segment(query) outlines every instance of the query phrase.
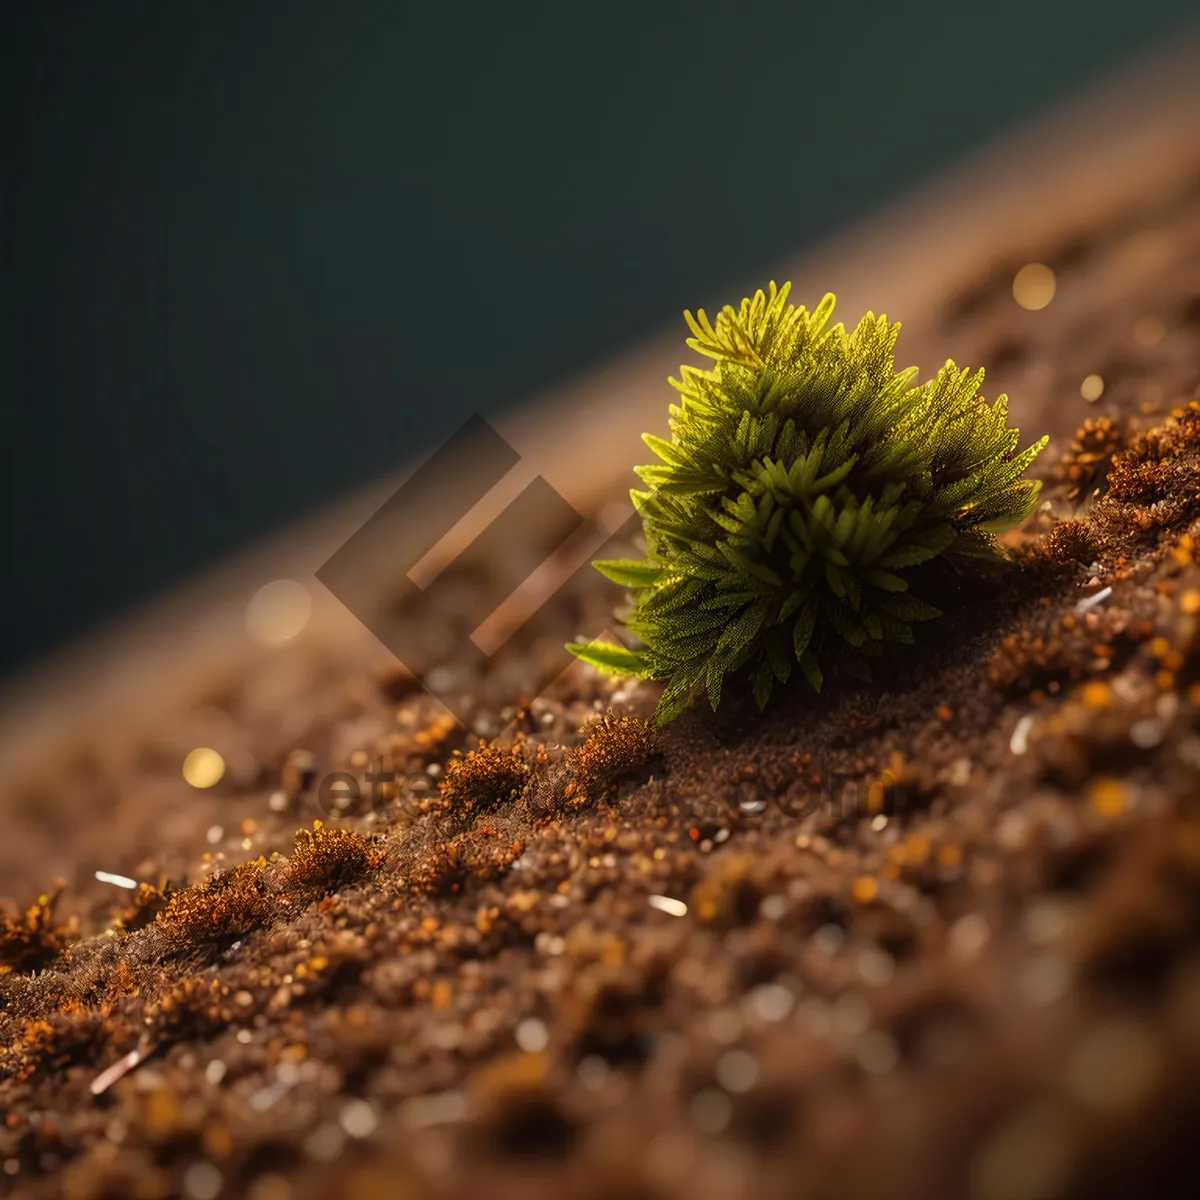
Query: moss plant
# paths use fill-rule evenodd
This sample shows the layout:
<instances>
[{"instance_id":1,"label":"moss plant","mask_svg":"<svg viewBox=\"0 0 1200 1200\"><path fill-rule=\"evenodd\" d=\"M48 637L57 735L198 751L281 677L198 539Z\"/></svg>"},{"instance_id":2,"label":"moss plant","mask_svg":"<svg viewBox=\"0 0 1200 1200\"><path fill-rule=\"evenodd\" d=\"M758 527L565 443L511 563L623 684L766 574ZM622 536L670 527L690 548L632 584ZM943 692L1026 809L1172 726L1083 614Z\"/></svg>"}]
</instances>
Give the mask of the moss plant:
<instances>
[{"instance_id":1,"label":"moss plant","mask_svg":"<svg viewBox=\"0 0 1200 1200\"><path fill-rule=\"evenodd\" d=\"M1005 558L994 536L1022 520L1035 504L1041 484L1022 477L1047 438L1018 453L1019 431L1008 426L1005 396L988 405L978 394L984 373L960 369L950 360L928 383L914 384L915 368L896 371L893 354L899 326L868 312L852 333L830 322L835 297L827 295L813 312L786 303L790 285L771 286L710 319L687 313L691 348L715 361L711 371L685 365L673 384L682 398L670 410L671 439L643 438L662 462L637 469L646 489L631 493L645 525L646 559L597 561L597 569L635 594L627 628L642 644L636 651L599 642L571 644L574 654L602 669L666 682L656 716L665 724L703 690L716 709L726 674L746 668L760 709L796 666L818 691L830 659L859 676L886 641L912 642L912 623L940 616L938 608L910 592L911 569L939 556L957 562Z\"/></svg>"}]
</instances>

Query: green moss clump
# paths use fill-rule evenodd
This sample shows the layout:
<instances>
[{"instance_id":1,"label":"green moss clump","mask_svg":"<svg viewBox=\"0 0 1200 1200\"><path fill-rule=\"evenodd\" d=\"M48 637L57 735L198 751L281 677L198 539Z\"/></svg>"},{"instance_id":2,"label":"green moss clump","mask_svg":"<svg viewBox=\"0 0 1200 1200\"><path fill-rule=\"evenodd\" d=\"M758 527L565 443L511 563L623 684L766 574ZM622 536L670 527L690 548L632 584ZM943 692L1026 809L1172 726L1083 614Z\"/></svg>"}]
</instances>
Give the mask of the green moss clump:
<instances>
[{"instance_id":1,"label":"green moss clump","mask_svg":"<svg viewBox=\"0 0 1200 1200\"><path fill-rule=\"evenodd\" d=\"M862 676L885 642L912 642L912 623L940 616L939 609L909 592L911 569L939 556L956 561L1005 558L995 536L1025 518L1036 503L1041 484L1022 477L1047 438L1018 453L1019 431L1008 426L1006 396L989 405L978 393L984 373L959 369L951 360L927 383L915 384L916 367L897 371L893 356L899 325L868 313L851 333L830 321L835 298L828 294L813 312L786 303L790 285L771 286L710 319L687 313L690 347L715 361L711 370L682 366L669 440L644 435L661 462L637 469L646 489L631 493L645 525L646 558L595 563L607 577L632 589L636 603L625 625L642 645L637 651L598 642L571 644L572 652L602 669L666 682L656 716L662 724L674 717L702 690L716 709L727 673L751 670L757 704L765 707L775 682L786 682L795 664L818 691L829 659Z\"/></svg>"}]
</instances>

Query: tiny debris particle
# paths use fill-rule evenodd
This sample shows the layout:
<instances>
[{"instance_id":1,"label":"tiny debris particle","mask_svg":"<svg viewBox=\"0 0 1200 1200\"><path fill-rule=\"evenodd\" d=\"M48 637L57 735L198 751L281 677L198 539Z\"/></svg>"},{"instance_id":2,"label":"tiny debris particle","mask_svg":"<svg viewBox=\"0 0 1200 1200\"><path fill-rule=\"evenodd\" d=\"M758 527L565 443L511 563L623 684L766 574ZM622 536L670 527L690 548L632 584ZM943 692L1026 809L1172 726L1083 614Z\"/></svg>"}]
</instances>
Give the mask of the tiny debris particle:
<instances>
[{"instance_id":1,"label":"tiny debris particle","mask_svg":"<svg viewBox=\"0 0 1200 1200\"><path fill-rule=\"evenodd\" d=\"M141 1047L128 1053L114 1063L95 1078L90 1085L90 1089L93 1095L99 1096L138 1065L144 1058L147 1051Z\"/></svg>"},{"instance_id":2,"label":"tiny debris particle","mask_svg":"<svg viewBox=\"0 0 1200 1200\"><path fill-rule=\"evenodd\" d=\"M1104 379L1098 374L1093 373L1086 376L1082 382L1080 389L1080 394L1085 401L1092 403L1100 399L1103 394L1105 387Z\"/></svg>"},{"instance_id":3,"label":"tiny debris particle","mask_svg":"<svg viewBox=\"0 0 1200 1200\"><path fill-rule=\"evenodd\" d=\"M106 883L131 890L135 890L138 886L137 881L127 876L103 871L95 871L95 877L99 882Z\"/></svg>"},{"instance_id":4,"label":"tiny debris particle","mask_svg":"<svg viewBox=\"0 0 1200 1200\"><path fill-rule=\"evenodd\" d=\"M680 900L663 895L654 894L648 897L648 903L651 907L670 915L678 917L686 916L688 909L686 903Z\"/></svg>"},{"instance_id":5,"label":"tiny debris particle","mask_svg":"<svg viewBox=\"0 0 1200 1200\"><path fill-rule=\"evenodd\" d=\"M1020 718L1012 733L1010 741L1010 751L1016 755L1024 755L1028 748L1028 735L1035 723L1035 717L1031 714L1026 714Z\"/></svg>"},{"instance_id":6,"label":"tiny debris particle","mask_svg":"<svg viewBox=\"0 0 1200 1200\"><path fill-rule=\"evenodd\" d=\"M1113 590L1111 585L1102 588L1092 595L1083 599L1076 604L1075 609L1076 613L1083 614L1088 612L1102 603L1111 595Z\"/></svg>"}]
</instances>

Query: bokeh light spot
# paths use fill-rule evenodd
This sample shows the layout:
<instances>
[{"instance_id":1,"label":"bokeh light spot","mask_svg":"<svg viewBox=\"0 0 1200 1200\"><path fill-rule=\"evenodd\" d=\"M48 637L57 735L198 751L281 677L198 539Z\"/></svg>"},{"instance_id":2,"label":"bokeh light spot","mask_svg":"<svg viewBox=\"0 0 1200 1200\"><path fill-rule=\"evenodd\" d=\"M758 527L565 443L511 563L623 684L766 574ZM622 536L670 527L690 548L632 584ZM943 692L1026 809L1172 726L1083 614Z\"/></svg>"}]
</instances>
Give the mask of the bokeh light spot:
<instances>
[{"instance_id":1,"label":"bokeh light spot","mask_svg":"<svg viewBox=\"0 0 1200 1200\"><path fill-rule=\"evenodd\" d=\"M1145 348L1152 348L1162 341L1166 334L1166 326L1161 318L1153 314L1148 314L1139 318L1132 327L1132 336L1138 345Z\"/></svg>"},{"instance_id":2,"label":"bokeh light spot","mask_svg":"<svg viewBox=\"0 0 1200 1200\"><path fill-rule=\"evenodd\" d=\"M201 789L212 787L225 775L225 760L216 750L206 747L198 747L190 752L183 761L182 771L184 778L191 786Z\"/></svg>"},{"instance_id":3,"label":"bokeh light spot","mask_svg":"<svg viewBox=\"0 0 1200 1200\"><path fill-rule=\"evenodd\" d=\"M247 605L245 617L247 630L254 639L263 645L274 646L285 644L295 638L306 626L311 616L312 600L309 590L302 584L294 580L282 579L266 584L256 592Z\"/></svg>"},{"instance_id":4,"label":"bokeh light spot","mask_svg":"<svg viewBox=\"0 0 1200 1200\"><path fill-rule=\"evenodd\" d=\"M1054 298L1056 290L1056 278L1052 269L1041 263L1028 263L1015 274L1012 287L1014 299L1019 306L1030 311L1038 311L1048 306Z\"/></svg>"}]
</instances>

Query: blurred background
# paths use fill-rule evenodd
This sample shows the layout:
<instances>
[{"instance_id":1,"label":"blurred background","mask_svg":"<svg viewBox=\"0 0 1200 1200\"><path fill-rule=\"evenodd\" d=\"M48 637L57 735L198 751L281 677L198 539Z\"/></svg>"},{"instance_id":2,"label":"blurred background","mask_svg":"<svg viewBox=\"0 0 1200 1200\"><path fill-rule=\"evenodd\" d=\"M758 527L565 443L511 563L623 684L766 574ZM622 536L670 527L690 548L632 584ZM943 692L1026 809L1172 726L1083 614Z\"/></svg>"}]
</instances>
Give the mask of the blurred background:
<instances>
[{"instance_id":1,"label":"blurred background","mask_svg":"<svg viewBox=\"0 0 1200 1200\"><path fill-rule=\"evenodd\" d=\"M0 364L10 501L0 673L9 673L289 519L428 450L475 411L493 415L678 320L679 309L734 299L786 259L929 177L1004 130L1166 40L1195 15L1194 0L1014 0L1005 6L966 6L944 0L828 5L610 0L605 6L361 3L38 2L0 18L4 130L0 200Z\"/></svg>"}]
</instances>

